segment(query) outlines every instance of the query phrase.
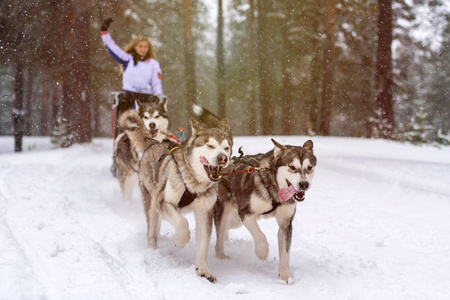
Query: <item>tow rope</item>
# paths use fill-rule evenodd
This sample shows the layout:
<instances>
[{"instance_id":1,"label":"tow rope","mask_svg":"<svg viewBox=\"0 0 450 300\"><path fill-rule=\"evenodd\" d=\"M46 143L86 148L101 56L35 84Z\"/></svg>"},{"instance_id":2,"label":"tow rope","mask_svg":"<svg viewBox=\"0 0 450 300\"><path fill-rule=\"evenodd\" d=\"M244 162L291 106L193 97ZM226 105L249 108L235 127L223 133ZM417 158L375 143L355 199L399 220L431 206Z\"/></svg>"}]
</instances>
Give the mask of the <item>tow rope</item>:
<instances>
[{"instance_id":1,"label":"tow rope","mask_svg":"<svg viewBox=\"0 0 450 300\"><path fill-rule=\"evenodd\" d=\"M265 170L265 168L255 167L253 166L249 168L244 170L230 173L223 174L223 176L235 175L237 174L250 173L261 170Z\"/></svg>"}]
</instances>

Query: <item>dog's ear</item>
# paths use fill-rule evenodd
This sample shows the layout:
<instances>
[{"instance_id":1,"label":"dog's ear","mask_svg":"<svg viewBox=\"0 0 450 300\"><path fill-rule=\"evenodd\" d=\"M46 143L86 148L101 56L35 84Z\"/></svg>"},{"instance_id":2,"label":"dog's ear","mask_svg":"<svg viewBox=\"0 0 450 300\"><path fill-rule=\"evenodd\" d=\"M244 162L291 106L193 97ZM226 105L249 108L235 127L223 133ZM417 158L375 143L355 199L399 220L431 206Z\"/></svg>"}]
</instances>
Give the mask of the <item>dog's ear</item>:
<instances>
[{"instance_id":1,"label":"dog's ear","mask_svg":"<svg viewBox=\"0 0 450 300\"><path fill-rule=\"evenodd\" d=\"M309 140L304 143L303 148L304 150L313 152L313 144L312 140Z\"/></svg>"},{"instance_id":2,"label":"dog's ear","mask_svg":"<svg viewBox=\"0 0 450 300\"><path fill-rule=\"evenodd\" d=\"M275 139L271 139L271 140L273 143L275 147L274 148L274 157L277 157L280 153L282 150L286 150L287 148L286 146L282 145L274 140Z\"/></svg>"},{"instance_id":3,"label":"dog's ear","mask_svg":"<svg viewBox=\"0 0 450 300\"><path fill-rule=\"evenodd\" d=\"M231 131L230 127L228 126L227 121L224 117L219 123L219 124L218 128L223 131L230 133Z\"/></svg>"},{"instance_id":4,"label":"dog's ear","mask_svg":"<svg viewBox=\"0 0 450 300\"><path fill-rule=\"evenodd\" d=\"M203 131L205 130L204 125L200 122L194 118L191 119L192 127L192 134L194 135L198 135Z\"/></svg>"},{"instance_id":5,"label":"dog's ear","mask_svg":"<svg viewBox=\"0 0 450 300\"><path fill-rule=\"evenodd\" d=\"M226 118L224 118L219 122L219 126L224 126L228 127L228 126Z\"/></svg>"},{"instance_id":6,"label":"dog's ear","mask_svg":"<svg viewBox=\"0 0 450 300\"><path fill-rule=\"evenodd\" d=\"M165 112L169 111L168 110L167 105L167 98L165 97L161 100L161 104L163 107Z\"/></svg>"},{"instance_id":7,"label":"dog's ear","mask_svg":"<svg viewBox=\"0 0 450 300\"><path fill-rule=\"evenodd\" d=\"M139 114L140 106L137 100L135 102L134 100L134 105L136 109L136 110Z\"/></svg>"}]
</instances>

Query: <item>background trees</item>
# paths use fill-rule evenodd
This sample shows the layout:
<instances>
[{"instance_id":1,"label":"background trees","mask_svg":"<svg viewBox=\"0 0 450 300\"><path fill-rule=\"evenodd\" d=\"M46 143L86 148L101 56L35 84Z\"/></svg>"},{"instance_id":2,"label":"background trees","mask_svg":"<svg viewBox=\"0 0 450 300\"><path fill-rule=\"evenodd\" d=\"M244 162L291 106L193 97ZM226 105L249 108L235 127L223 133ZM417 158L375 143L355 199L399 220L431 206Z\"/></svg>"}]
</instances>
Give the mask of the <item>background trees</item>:
<instances>
[{"instance_id":1,"label":"background trees","mask_svg":"<svg viewBox=\"0 0 450 300\"><path fill-rule=\"evenodd\" d=\"M168 0L146 1L142 0L90 1L19 0L2 2L0 16L0 46L1 63L0 134L17 134L48 135L57 128L64 127L72 142L89 142L93 136L110 136L110 91L121 90L121 79L117 64L106 53L99 37L99 27L104 18L113 17L111 32L119 45L124 46L135 35L144 33L153 41L163 72L164 91L168 96L172 127L188 127L189 118L187 104L195 102L229 118L235 135L313 134L373 137L386 124L392 129L382 137L404 139L418 128L428 128L425 140L435 140L449 132L449 74L449 14L441 1L367 0L324 0L280 1L236 0L220 1ZM434 39L418 38L427 23L433 30Z\"/></svg>"}]
</instances>

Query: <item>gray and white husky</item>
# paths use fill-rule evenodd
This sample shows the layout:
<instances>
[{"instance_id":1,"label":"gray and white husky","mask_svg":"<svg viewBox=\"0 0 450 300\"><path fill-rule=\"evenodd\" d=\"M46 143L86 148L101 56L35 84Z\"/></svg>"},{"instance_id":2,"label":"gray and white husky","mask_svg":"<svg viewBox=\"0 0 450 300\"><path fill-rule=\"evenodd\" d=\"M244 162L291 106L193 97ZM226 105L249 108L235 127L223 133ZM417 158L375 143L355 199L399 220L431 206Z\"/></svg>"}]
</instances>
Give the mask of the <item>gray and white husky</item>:
<instances>
[{"instance_id":1,"label":"gray and white husky","mask_svg":"<svg viewBox=\"0 0 450 300\"><path fill-rule=\"evenodd\" d=\"M196 265L197 275L207 278L211 283L217 280L210 272L207 263L207 258L210 242L212 227L212 213L214 204L217 200L218 182L222 175L223 168L228 165L233 143L230 129L225 119L217 120L217 127L211 128L192 118L192 133L188 140L177 147L170 150L164 145L152 139L143 122L136 112L128 111L119 120L120 126L124 129L128 136L140 162L138 172L140 188L143 196L144 206L148 228L147 238L149 247L156 248L160 229L161 217L169 222L175 229L174 241L177 248L183 248L190 239L190 233L188 221L181 213L193 211L196 222Z\"/></svg>"},{"instance_id":2,"label":"gray and white husky","mask_svg":"<svg viewBox=\"0 0 450 300\"><path fill-rule=\"evenodd\" d=\"M317 160L313 152L313 143L310 139L301 146L282 145L272 139L275 148L267 153L233 158L224 172L237 173L241 170L249 169L251 164L257 169L250 169L247 173L226 176L221 179L219 186L219 198L214 207L214 220L217 234L216 253L217 258L228 258L224 252L224 242L227 237L229 228L244 224L254 239L256 256L264 261L268 256L269 248L266 237L256 221L262 216L267 217L275 217L279 226L278 237L279 261L279 278L287 282L291 276L289 268L290 249L292 236L292 223L296 210L296 203L305 200L305 192L310 186L315 170Z\"/></svg>"},{"instance_id":3,"label":"gray and white husky","mask_svg":"<svg viewBox=\"0 0 450 300\"><path fill-rule=\"evenodd\" d=\"M115 154L116 174L119 181L122 194L125 199L130 199L133 191L138 184L138 178L137 173L139 161L136 151L131 145L130 140L126 132L122 132L117 136L115 146ZM167 114L167 102L165 98L162 102L157 101L147 102L136 102L136 111L138 115L142 120L151 138L159 142L163 142L167 144L175 143L175 141L169 139L170 133L168 132L169 124L169 120Z\"/></svg>"}]
</instances>

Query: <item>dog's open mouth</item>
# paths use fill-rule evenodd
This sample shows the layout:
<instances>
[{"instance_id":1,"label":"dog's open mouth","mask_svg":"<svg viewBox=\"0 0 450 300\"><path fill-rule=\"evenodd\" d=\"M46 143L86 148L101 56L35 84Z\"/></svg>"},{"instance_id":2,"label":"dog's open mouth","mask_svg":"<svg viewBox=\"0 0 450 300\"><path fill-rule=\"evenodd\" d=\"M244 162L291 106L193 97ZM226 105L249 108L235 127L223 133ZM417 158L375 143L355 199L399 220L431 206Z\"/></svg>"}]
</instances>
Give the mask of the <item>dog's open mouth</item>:
<instances>
[{"instance_id":1,"label":"dog's open mouth","mask_svg":"<svg viewBox=\"0 0 450 300\"><path fill-rule=\"evenodd\" d=\"M223 176L223 172L222 174L223 168L220 166L212 166L204 156L200 156L200 162L202 163L207 174L209 179L212 181L216 182Z\"/></svg>"},{"instance_id":2,"label":"dog's open mouth","mask_svg":"<svg viewBox=\"0 0 450 300\"><path fill-rule=\"evenodd\" d=\"M156 137L158 133L158 129L149 129L149 133L152 138L155 138Z\"/></svg>"},{"instance_id":3,"label":"dog's open mouth","mask_svg":"<svg viewBox=\"0 0 450 300\"><path fill-rule=\"evenodd\" d=\"M289 189L292 190L292 195L295 200L299 202L305 200L305 191L303 190L299 190L301 191L296 190L288 180L286 179L287 184Z\"/></svg>"}]
</instances>

